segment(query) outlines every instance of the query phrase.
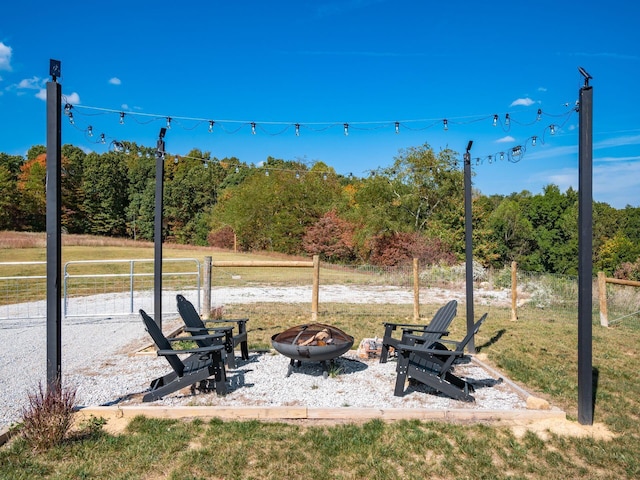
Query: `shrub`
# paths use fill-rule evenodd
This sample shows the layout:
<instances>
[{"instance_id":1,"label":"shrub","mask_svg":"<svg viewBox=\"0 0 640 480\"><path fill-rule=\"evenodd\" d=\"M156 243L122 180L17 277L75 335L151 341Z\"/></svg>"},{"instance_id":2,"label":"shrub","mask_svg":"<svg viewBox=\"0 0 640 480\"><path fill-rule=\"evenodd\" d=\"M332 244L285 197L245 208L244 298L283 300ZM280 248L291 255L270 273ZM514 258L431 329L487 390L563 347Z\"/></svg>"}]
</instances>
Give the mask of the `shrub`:
<instances>
[{"instance_id":1,"label":"shrub","mask_svg":"<svg viewBox=\"0 0 640 480\"><path fill-rule=\"evenodd\" d=\"M231 227L225 226L219 229L209 232L207 239L209 246L220 248L229 249L233 249L235 245L235 236L234 231Z\"/></svg>"},{"instance_id":2,"label":"shrub","mask_svg":"<svg viewBox=\"0 0 640 480\"><path fill-rule=\"evenodd\" d=\"M60 385L56 388L44 390L42 384L39 384L37 392L28 395L28 405L23 408L21 434L26 441L34 450L43 451L61 443L66 437L72 425L73 419L73 413L76 407L76 390L72 388L65 388Z\"/></svg>"}]
</instances>

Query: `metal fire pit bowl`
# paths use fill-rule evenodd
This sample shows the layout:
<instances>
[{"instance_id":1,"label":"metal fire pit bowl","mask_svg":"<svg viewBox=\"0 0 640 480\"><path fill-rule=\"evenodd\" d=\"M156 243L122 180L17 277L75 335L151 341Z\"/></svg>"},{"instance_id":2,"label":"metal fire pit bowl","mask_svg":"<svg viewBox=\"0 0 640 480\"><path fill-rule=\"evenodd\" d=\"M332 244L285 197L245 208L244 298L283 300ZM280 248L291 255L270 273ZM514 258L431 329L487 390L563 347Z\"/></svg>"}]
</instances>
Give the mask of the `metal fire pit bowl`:
<instances>
[{"instance_id":1,"label":"metal fire pit bowl","mask_svg":"<svg viewBox=\"0 0 640 480\"><path fill-rule=\"evenodd\" d=\"M336 327L319 323L296 326L278 334L271 336L272 347L281 354L291 359L287 375L288 377L293 371L293 367L300 365L302 361L310 361L321 362L324 370L323 375L327 377L326 361L333 363L334 359L348 351L354 343L354 338Z\"/></svg>"}]
</instances>

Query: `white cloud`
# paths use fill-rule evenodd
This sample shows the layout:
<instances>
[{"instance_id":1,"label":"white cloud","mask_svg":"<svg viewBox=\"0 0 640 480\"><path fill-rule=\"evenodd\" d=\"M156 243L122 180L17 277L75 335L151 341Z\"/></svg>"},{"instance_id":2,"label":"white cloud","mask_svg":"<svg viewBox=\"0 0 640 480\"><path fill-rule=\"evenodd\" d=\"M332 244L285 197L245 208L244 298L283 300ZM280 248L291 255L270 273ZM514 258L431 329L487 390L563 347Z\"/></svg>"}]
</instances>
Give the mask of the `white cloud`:
<instances>
[{"instance_id":1,"label":"white cloud","mask_svg":"<svg viewBox=\"0 0 640 480\"><path fill-rule=\"evenodd\" d=\"M17 85L17 89L35 89L39 90L42 89L46 81L39 77L35 76L34 77L26 79L21 80Z\"/></svg>"},{"instance_id":2,"label":"white cloud","mask_svg":"<svg viewBox=\"0 0 640 480\"><path fill-rule=\"evenodd\" d=\"M121 81L120 79L116 77L111 77L113 78L109 79L108 83L112 85L121 85Z\"/></svg>"},{"instance_id":3,"label":"white cloud","mask_svg":"<svg viewBox=\"0 0 640 480\"><path fill-rule=\"evenodd\" d=\"M547 88L545 87L538 87L538 89L537 90L541 92L546 92L547 90Z\"/></svg>"},{"instance_id":4,"label":"white cloud","mask_svg":"<svg viewBox=\"0 0 640 480\"><path fill-rule=\"evenodd\" d=\"M519 98L514 101L509 105L511 106L529 106L535 103L533 100L527 97L528 98Z\"/></svg>"},{"instance_id":5,"label":"white cloud","mask_svg":"<svg viewBox=\"0 0 640 480\"><path fill-rule=\"evenodd\" d=\"M2 42L0 42L0 70L11 71L12 69L11 64L12 48L6 45Z\"/></svg>"},{"instance_id":6,"label":"white cloud","mask_svg":"<svg viewBox=\"0 0 640 480\"><path fill-rule=\"evenodd\" d=\"M511 136L506 136L497 140L496 143L505 143L514 142L515 140L515 138Z\"/></svg>"},{"instance_id":7,"label":"white cloud","mask_svg":"<svg viewBox=\"0 0 640 480\"><path fill-rule=\"evenodd\" d=\"M129 108L128 104L122 104L121 106L122 110L129 110Z\"/></svg>"},{"instance_id":8,"label":"white cloud","mask_svg":"<svg viewBox=\"0 0 640 480\"><path fill-rule=\"evenodd\" d=\"M77 105L81 103L80 100L79 94L78 93L74 92L68 95L63 95L63 97L65 97L67 103L69 103L72 105Z\"/></svg>"},{"instance_id":9,"label":"white cloud","mask_svg":"<svg viewBox=\"0 0 640 480\"><path fill-rule=\"evenodd\" d=\"M36 98L46 101L47 96L46 91L46 89L40 89L36 95L35 94Z\"/></svg>"}]
</instances>

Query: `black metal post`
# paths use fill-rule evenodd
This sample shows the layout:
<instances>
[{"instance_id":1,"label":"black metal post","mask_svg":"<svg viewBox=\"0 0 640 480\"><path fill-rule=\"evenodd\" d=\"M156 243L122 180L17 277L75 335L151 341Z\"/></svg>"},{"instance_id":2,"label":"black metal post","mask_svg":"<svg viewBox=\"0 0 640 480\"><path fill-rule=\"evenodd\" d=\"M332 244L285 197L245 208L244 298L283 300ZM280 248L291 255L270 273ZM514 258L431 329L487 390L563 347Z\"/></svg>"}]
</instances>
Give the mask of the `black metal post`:
<instances>
[{"instance_id":1,"label":"black metal post","mask_svg":"<svg viewBox=\"0 0 640 480\"><path fill-rule=\"evenodd\" d=\"M47 307L47 390L51 391L59 389L61 385L61 271L61 86L56 80L60 73L60 61L50 59L50 73L53 79L46 84L47 105L46 186L46 247L47 265L46 269Z\"/></svg>"},{"instance_id":2,"label":"black metal post","mask_svg":"<svg viewBox=\"0 0 640 480\"><path fill-rule=\"evenodd\" d=\"M579 238L578 299L578 415L579 423L585 425L592 425L594 407L593 386L592 349L592 284L593 280L592 249L592 141L593 90L588 81L592 78L584 69L578 68L584 77L585 82L579 93L579 209L578 216Z\"/></svg>"},{"instance_id":3,"label":"black metal post","mask_svg":"<svg viewBox=\"0 0 640 480\"><path fill-rule=\"evenodd\" d=\"M162 234L163 228L163 194L164 172L164 164L165 146L164 137L166 132L166 128L161 128L157 142L156 159L156 177L155 200L154 237L154 314L155 320L159 328L162 329L162 246L163 238Z\"/></svg>"},{"instance_id":4,"label":"black metal post","mask_svg":"<svg viewBox=\"0 0 640 480\"><path fill-rule=\"evenodd\" d=\"M471 164L470 151L473 141L469 141L464 157L464 167L465 221L465 243L466 265L466 302L467 334L472 331L475 323L474 318L473 277L473 253L472 234L473 230L472 223L472 201ZM469 353L476 353L475 344L475 340L472 336L467 346Z\"/></svg>"}]
</instances>

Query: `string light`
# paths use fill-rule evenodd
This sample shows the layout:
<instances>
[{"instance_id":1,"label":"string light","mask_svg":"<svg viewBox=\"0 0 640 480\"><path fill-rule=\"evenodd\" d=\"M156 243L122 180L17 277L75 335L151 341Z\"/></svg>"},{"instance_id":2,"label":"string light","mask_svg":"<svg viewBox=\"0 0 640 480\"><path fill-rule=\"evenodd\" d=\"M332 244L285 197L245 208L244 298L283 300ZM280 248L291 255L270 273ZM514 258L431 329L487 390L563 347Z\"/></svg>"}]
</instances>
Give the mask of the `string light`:
<instances>
[{"instance_id":1,"label":"string light","mask_svg":"<svg viewBox=\"0 0 640 480\"><path fill-rule=\"evenodd\" d=\"M251 132L254 136L256 133L256 124L257 123L253 122L251 124Z\"/></svg>"},{"instance_id":2,"label":"string light","mask_svg":"<svg viewBox=\"0 0 640 480\"><path fill-rule=\"evenodd\" d=\"M103 144L107 143L106 142L105 138L105 134L103 132L100 137L100 142Z\"/></svg>"},{"instance_id":3,"label":"string light","mask_svg":"<svg viewBox=\"0 0 640 480\"><path fill-rule=\"evenodd\" d=\"M556 130L555 129L555 125L551 124L549 128L550 128L550 131L551 135L555 135Z\"/></svg>"},{"instance_id":4,"label":"string light","mask_svg":"<svg viewBox=\"0 0 640 480\"><path fill-rule=\"evenodd\" d=\"M241 120L215 120L203 118L170 116L135 112L123 112L104 108L79 105L74 109L92 110L96 110L105 113L118 113L122 124L125 115L138 123L147 124L159 118L165 118L168 130L172 127L172 120L181 120L180 124L185 129L192 130L202 123L208 126L209 133L213 131L216 122L225 133L236 133L245 125L250 124L254 135L258 126L279 125L284 127L280 131L273 133L266 131L270 135L278 135L283 133L293 126L298 137L302 126L316 132L322 132L341 124L345 135L348 135L349 126L362 130L376 130L393 124L395 134L399 133L401 126L409 130L415 131L426 130L440 123L446 130L452 125L462 125L479 122L489 119L495 127L501 118L498 114L469 116L463 117L449 117L437 119L415 119L399 121L376 121L339 123L335 122L320 122L303 124L299 122L249 122ZM540 120L544 112L540 109L536 109L537 114L531 123L517 121L508 112L504 116L504 128L510 128L512 120L519 125L531 125ZM572 107L570 110L554 116L568 116L576 112ZM74 106L70 104L65 104L65 112L68 116ZM235 124L239 126L234 129L226 129L224 124ZM187 127L182 120L194 122L193 127ZM143 122L138 120L139 117L146 117L150 120ZM411 125L420 123L427 124L415 127Z\"/></svg>"},{"instance_id":5,"label":"string light","mask_svg":"<svg viewBox=\"0 0 640 480\"><path fill-rule=\"evenodd\" d=\"M120 112L120 115L119 122L121 125L125 123L124 120L125 114L124 112Z\"/></svg>"},{"instance_id":6,"label":"string light","mask_svg":"<svg viewBox=\"0 0 640 480\"><path fill-rule=\"evenodd\" d=\"M537 137L535 136L533 136L532 139L532 146L536 146Z\"/></svg>"},{"instance_id":7,"label":"string light","mask_svg":"<svg viewBox=\"0 0 640 480\"><path fill-rule=\"evenodd\" d=\"M93 128L90 124L87 128L87 134L89 137L93 137Z\"/></svg>"}]
</instances>

